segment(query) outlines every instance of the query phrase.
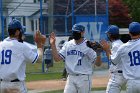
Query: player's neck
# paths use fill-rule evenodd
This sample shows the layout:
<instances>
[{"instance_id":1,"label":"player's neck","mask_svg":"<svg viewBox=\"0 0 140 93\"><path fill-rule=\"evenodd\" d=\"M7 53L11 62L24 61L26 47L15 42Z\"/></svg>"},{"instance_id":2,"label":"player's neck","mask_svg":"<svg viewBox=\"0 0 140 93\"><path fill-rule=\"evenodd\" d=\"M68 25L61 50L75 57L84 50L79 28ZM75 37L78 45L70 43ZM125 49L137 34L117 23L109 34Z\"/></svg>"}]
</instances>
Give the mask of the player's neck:
<instances>
[{"instance_id":1,"label":"player's neck","mask_svg":"<svg viewBox=\"0 0 140 93\"><path fill-rule=\"evenodd\" d=\"M14 39L18 40L18 38L14 36L10 36L10 39Z\"/></svg>"},{"instance_id":2,"label":"player's neck","mask_svg":"<svg viewBox=\"0 0 140 93\"><path fill-rule=\"evenodd\" d=\"M136 35L138 36L131 36L132 40L139 39L140 37L140 35Z\"/></svg>"},{"instance_id":3,"label":"player's neck","mask_svg":"<svg viewBox=\"0 0 140 93\"><path fill-rule=\"evenodd\" d=\"M79 40L75 40L76 45L77 44L81 44L79 43L83 42L84 38L80 38Z\"/></svg>"}]
</instances>

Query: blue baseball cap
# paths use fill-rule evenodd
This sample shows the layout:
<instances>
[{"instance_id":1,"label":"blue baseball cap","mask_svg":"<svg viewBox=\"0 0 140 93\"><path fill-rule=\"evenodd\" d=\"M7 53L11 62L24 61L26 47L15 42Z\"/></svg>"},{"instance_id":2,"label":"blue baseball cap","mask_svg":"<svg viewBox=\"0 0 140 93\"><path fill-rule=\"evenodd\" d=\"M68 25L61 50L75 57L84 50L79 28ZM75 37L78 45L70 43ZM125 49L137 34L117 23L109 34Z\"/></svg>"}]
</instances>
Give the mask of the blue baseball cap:
<instances>
[{"instance_id":1,"label":"blue baseball cap","mask_svg":"<svg viewBox=\"0 0 140 93\"><path fill-rule=\"evenodd\" d=\"M111 25L107 28L109 29L104 33L110 33L108 34L114 35L119 34L119 27L115 25Z\"/></svg>"},{"instance_id":2,"label":"blue baseball cap","mask_svg":"<svg viewBox=\"0 0 140 93\"><path fill-rule=\"evenodd\" d=\"M23 33L25 32L24 28L26 28L22 26L20 21L15 19L13 19L8 25L8 29L21 29L19 30Z\"/></svg>"},{"instance_id":3,"label":"blue baseball cap","mask_svg":"<svg viewBox=\"0 0 140 93\"><path fill-rule=\"evenodd\" d=\"M140 23L136 22L133 22L129 24L129 32L136 33L140 33Z\"/></svg>"},{"instance_id":4,"label":"blue baseball cap","mask_svg":"<svg viewBox=\"0 0 140 93\"><path fill-rule=\"evenodd\" d=\"M75 32L81 32L85 31L85 27L81 25L75 24L74 26L73 24L72 31Z\"/></svg>"}]
</instances>

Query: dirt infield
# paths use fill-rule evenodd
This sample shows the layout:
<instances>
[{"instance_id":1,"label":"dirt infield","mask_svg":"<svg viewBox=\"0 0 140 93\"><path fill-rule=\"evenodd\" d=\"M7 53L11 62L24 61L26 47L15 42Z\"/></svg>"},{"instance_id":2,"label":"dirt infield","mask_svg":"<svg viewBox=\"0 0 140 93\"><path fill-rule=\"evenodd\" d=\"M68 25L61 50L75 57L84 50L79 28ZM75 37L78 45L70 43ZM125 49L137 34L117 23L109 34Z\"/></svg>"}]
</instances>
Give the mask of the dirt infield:
<instances>
[{"instance_id":1,"label":"dirt infield","mask_svg":"<svg viewBox=\"0 0 140 93\"><path fill-rule=\"evenodd\" d=\"M43 91L57 90L64 89L64 88L66 81L60 80L42 80L44 81L39 81L27 82L26 84L28 89L31 90L35 90L42 91L45 90ZM108 80L108 75L107 71L103 71L105 72L96 72L93 78L93 82L92 83L94 88L101 87L106 87Z\"/></svg>"},{"instance_id":2,"label":"dirt infield","mask_svg":"<svg viewBox=\"0 0 140 93\"><path fill-rule=\"evenodd\" d=\"M64 89L64 88L66 81L60 80L42 80L44 81L39 81L27 82L26 84L28 88L28 89L33 90L49 90L47 91L51 90L55 90ZM108 78L106 77L97 77L93 78L93 87L106 87L107 81L108 83Z\"/></svg>"}]
</instances>

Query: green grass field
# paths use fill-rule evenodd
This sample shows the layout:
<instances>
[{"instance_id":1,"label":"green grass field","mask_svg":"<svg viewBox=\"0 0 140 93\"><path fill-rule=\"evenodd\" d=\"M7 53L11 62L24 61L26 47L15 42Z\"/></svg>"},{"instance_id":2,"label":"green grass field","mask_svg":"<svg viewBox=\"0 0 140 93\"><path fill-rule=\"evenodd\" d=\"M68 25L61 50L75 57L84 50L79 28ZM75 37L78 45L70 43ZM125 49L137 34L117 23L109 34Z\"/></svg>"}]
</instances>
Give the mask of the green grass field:
<instances>
[{"instance_id":1,"label":"green grass field","mask_svg":"<svg viewBox=\"0 0 140 93\"><path fill-rule=\"evenodd\" d=\"M42 72L42 63L31 64L27 64L26 71L26 82L35 81L46 80L61 79L62 78L61 74L62 76L62 71L64 68L64 63L62 62L56 62L58 63L54 63L53 66L54 67L50 67L48 73ZM62 92L60 89L61 92L59 92L59 89L58 92L56 90L56 93L63 93ZM55 92L52 91L51 93L55 93Z\"/></svg>"},{"instance_id":2,"label":"green grass field","mask_svg":"<svg viewBox=\"0 0 140 93\"><path fill-rule=\"evenodd\" d=\"M64 63L62 62L57 62L53 64L53 67L50 67L47 73L44 72L43 74L42 69L42 64L41 63L31 64L27 64L26 73L26 80L27 82L31 81L44 80L60 79L61 79L62 72L64 68Z\"/></svg>"},{"instance_id":3,"label":"green grass field","mask_svg":"<svg viewBox=\"0 0 140 93\"><path fill-rule=\"evenodd\" d=\"M63 93L63 90L59 90L55 91L51 91L41 92L44 93ZM99 91L107 89L105 88L107 87L102 87L100 88L92 88L92 91Z\"/></svg>"},{"instance_id":4,"label":"green grass field","mask_svg":"<svg viewBox=\"0 0 140 93\"><path fill-rule=\"evenodd\" d=\"M42 71L42 63L36 63L34 64L27 64L26 71L26 73L41 73ZM52 67L49 68L49 73L58 72L62 72L62 71L64 67L64 62L54 62ZM45 69L45 65L44 63L44 67Z\"/></svg>"},{"instance_id":5,"label":"green grass field","mask_svg":"<svg viewBox=\"0 0 140 93\"><path fill-rule=\"evenodd\" d=\"M42 73L37 73L39 74L35 73L37 74L32 74L28 73L26 77L26 82L32 81L45 80L50 80L57 79L61 79L61 74L63 73L46 73L48 74L44 73L46 74Z\"/></svg>"}]
</instances>

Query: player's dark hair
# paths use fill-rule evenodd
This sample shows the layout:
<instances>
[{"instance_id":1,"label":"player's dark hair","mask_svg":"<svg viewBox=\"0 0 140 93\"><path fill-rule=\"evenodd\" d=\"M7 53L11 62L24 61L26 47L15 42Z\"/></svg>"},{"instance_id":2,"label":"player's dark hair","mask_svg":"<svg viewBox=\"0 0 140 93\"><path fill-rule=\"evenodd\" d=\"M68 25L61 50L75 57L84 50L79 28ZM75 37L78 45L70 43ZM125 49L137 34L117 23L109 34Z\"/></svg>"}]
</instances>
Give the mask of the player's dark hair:
<instances>
[{"instance_id":1,"label":"player's dark hair","mask_svg":"<svg viewBox=\"0 0 140 93\"><path fill-rule=\"evenodd\" d=\"M73 38L73 36L70 36L68 39L68 41L72 40Z\"/></svg>"},{"instance_id":2,"label":"player's dark hair","mask_svg":"<svg viewBox=\"0 0 140 93\"><path fill-rule=\"evenodd\" d=\"M9 36L14 36L16 32L16 29L8 29Z\"/></svg>"},{"instance_id":3,"label":"player's dark hair","mask_svg":"<svg viewBox=\"0 0 140 93\"><path fill-rule=\"evenodd\" d=\"M18 28L14 29L8 29L9 36L14 36L16 32L16 30L20 30L19 31L21 30Z\"/></svg>"},{"instance_id":4,"label":"player's dark hair","mask_svg":"<svg viewBox=\"0 0 140 93\"><path fill-rule=\"evenodd\" d=\"M114 34L116 35L110 35L110 37L112 40L116 40L120 39L120 38L119 34Z\"/></svg>"}]
</instances>

